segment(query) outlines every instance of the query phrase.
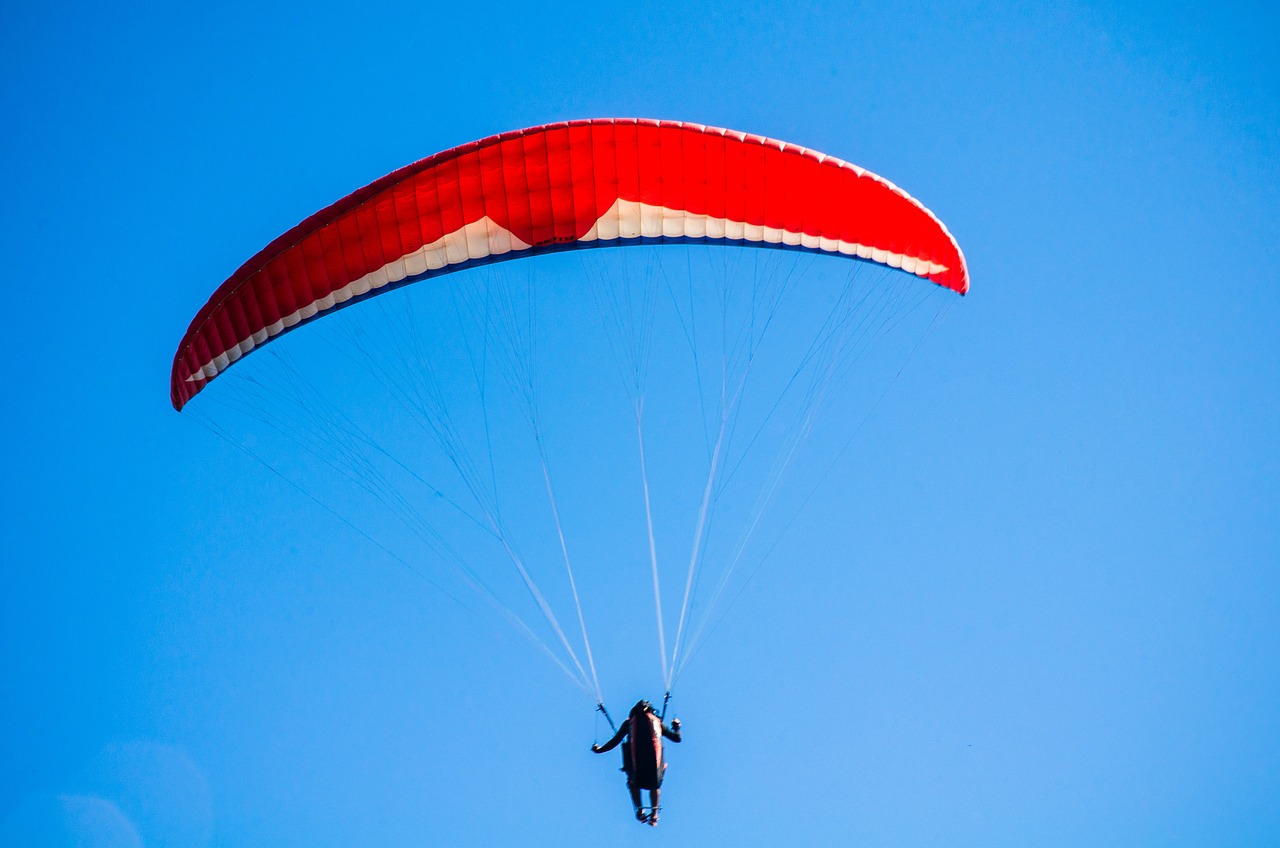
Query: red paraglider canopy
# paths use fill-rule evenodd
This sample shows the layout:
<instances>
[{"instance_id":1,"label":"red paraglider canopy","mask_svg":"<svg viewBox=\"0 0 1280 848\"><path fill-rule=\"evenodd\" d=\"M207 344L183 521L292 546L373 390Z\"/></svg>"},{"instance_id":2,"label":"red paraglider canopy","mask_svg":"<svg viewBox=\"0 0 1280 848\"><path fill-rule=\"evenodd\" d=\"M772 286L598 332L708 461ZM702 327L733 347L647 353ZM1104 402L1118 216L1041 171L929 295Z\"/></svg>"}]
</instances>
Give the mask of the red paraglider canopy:
<instances>
[{"instance_id":1,"label":"red paraglider canopy","mask_svg":"<svg viewBox=\"0 0 1280 848\"><path fill-rule=\"evenodd\" d=\"M309 319L393 287L478 264L559 250L658 242L717 241L841 254L898 268L964 294L970 285L963 254L942 223L909 195L874 174L818 152L771 139L689 123L627 119L594 119L546 125L503 134L439 153L387 175L307 219L262 249L223 283L194 318L177 351L171 376L171 400L176 410L245 353Z\"/></svg>"}]
</instances>

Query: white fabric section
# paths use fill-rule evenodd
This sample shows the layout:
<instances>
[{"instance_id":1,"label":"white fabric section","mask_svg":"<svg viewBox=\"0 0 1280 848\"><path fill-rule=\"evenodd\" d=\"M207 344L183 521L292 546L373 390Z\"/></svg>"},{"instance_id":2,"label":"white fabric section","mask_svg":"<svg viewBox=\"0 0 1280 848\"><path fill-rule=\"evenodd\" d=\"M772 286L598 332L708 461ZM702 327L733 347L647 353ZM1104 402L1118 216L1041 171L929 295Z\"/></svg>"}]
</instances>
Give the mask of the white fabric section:
<instances>
[{"instance_id":1,"label":"white fabric section","mask_svg":"<svg viewBox=\"0 0 1280 848\"><path fill-rule=\"evenodd\" d=\"M946 271L947 267L933 262L864 245L637 202L618 199L579 240L586 243L657 237L742 241L771 244L800 245L825 252L856 256L924 277ZM476 259L526 250L532 247L487 216L382 267L281 319L212 359L186 380L210 379L253 348L299 322L356 297L416 275Z\"/></svg>"},{"instance_id":2,"label":"white fabric section","mask_svg":"<svg viewBox=\"0 0 1280 848\"><path fill-rule=\"evenodd\" d=\"M352 282L340 289L291 313L210 360L188 378L188 382L211 379L233 362L266 340L301 322L348 300L413 276L455 264L526 249L530 246L490 219L484 217Z\"/></svg>"},{"instance_id":3,"label":"white fabric section","mask_svg":"<svg viewBox=\"0 0 1280 848\"><path fill-rule=\"evenodd\" d=\"M828 252L860 257L905 270L922 277L946 271L946 266L921 259L859 244L753 224L619 199L579 241L586 242L661 236L670 238L719 239L775 244L796 245Z\"/></svg>"}]
</instances>

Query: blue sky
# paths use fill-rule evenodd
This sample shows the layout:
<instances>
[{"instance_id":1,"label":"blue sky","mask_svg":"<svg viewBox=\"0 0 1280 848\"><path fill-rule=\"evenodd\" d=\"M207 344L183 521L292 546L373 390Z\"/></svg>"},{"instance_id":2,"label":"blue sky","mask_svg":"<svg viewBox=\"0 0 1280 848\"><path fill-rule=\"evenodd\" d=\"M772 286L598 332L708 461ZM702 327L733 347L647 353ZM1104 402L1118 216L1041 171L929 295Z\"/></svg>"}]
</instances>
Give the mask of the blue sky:
<instances>
[{"instance_id":1,"label":"blue sky","mask_svg":"<svg viewBox=\"0 0 1280 848\"><path fill-rule=\"evenodd\" d=\"M0 577L0 840L16 844L181 845L629 844L643 840L688 844L1263 845L1280 839L1280 423L1277 267L1280 212L1277 16L1268 6L971 4L563 6L279 5L33 5L4 10L0 59L4 291ZM671 754L663 825L654 833L632 822L613 758L591 758L592 705L517 635L455 605L167 402L168 365L183 328L217 283L272 237L350 190L426 154L503 130L568 118L615 114L686 119L784 138L858 163L904 186L939 214L967 252L974 288L924 340L836 469L683 676L676 699L688 740ZM651 599L602 578L596 590L605 678L612 709L662 692L655 662L631 660L633 631L652 652Z\"/></svg>"}]
</instances>

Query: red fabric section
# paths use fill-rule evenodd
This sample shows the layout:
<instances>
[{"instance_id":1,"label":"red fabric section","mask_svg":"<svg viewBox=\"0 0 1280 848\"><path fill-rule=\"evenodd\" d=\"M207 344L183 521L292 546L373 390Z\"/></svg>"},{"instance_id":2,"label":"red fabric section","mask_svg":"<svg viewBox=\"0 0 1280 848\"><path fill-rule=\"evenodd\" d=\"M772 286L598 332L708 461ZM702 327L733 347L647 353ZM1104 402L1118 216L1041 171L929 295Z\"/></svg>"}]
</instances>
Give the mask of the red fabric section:
<instances>
[{"instance_id":1,"label":"red fabric section","mask_svg":"<svg viewBox=\"0 0 1280 848\"><path fill-rule=\"evenodd\" d=\"M965 294L969 277L959 248L943 226L920 204L874 175L837 160L781 142L698 125L646 120L599 119L548 125L500 135L432 156L380 179L302 222L260 251L222 284L193 320L176 353L171 379L171 401L178 410L205 385L205 379L188 380L204 363L296 311L413 252L487 216L523 242L538 247L571 244L580 239L619 198L763 226L854 242L947 266L929 280Z\"/></svg>"}]
</instances>

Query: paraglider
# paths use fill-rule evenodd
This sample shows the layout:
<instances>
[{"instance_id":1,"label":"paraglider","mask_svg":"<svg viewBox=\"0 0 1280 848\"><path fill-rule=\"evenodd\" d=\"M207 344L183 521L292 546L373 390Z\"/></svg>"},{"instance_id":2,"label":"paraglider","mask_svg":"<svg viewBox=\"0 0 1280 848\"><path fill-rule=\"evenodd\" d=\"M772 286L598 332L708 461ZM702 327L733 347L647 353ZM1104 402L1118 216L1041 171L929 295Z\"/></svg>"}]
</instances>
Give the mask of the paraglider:
<instances>
[{"instance_id":1,"label":"paraglider","mask_svg":"<svg viewBox=\"0 0 1280 848\"><path fill-rule=\"evenodd\" d=\"M739 279L726 258L718 290L688 252L686 279L673 286L657 258L638 282L616 279L612 271L581 265L588 281L548 292L564 304L581 288L598 300L602 331L629 394L638 476L592 475L617 500L619 491L643 492L643 553L650 569L664 689L667 694L710 628L731 582L832 391L871 347L935 290L967 293L969 274L957 241L930 211L892 183L847 162L790 143L696 124L655 120L593 119L546 125L498 135L431 156L387 175L301 222L254 255L220 285L190 323L173 359L169 399L179 411L246 355L354 303L377 298L391 321L388 332L338 331L324 345L342 350L383 388L389 401L361 419L327 401L316 385L327 369L279 356L280 381L249 375L230 405L274 429L380 503L496 612L548 655L603 711L604 700L552 464L544 397L538 394L538 283L476 272L432 290L450 304L457 328L454 349L429 347L447 334L442 299L423 319L410 302L399 313L379 296L412 283L516 259L619 246L623 257L644 246L669 245L767 248L754 254L783 258ZM683 481L689 524L664 538L651 487L653 457L644 444L648 358L659 302L665 305L675 341L664 354L688 346L687 369L663 365L662 381L688 384L697 397L670 407L694 418L688 440L705 446L705 480ZM621 745L636 818L656 826L664 764L662 739L680 742L680 721L668 724L643 700L597 753ZM817 302L787 336L795 348L773 372L774 389L750 394L760 358L782 345L770 331L800 284L785 254L850 258L895 278L859 286L852 271L843 283L809 288ZM424 472L372 432L381 416L405 413L440 449L439 468ZM669 648L659 580L660 541L683 535L681 606ZM489 585L488 558L511 565L554 641L550 645ZM524 554L505 511L544 496L550 541L540 558ZM564 629L530 562L561 561L581 640ZM552 323L567 350L544 360L585 368L607 357L574 349L592 327L557 315ZM496 460L491 427L525 421L533 462ZM451 361L473 376L479 404L468 426L460 425L457 385L441 383ZM698 622L691 613L706 559L723 567ZM418 568L297 482L304 493L412 570ZM523 474L531 495L499 498L500 474ZM713 538L713 519L720 503L738 503L739 517ZM495 382L512 389L507 408L495 411ZM377 344L386 344L391 363L378 360ZM601 415L615 408L593 397ZM583 424L593 440L605 431Z\"/></svg>"},{"instance_id":2,"label":"paraglider","mask_svg":"<svg viewBox=\"0 0 1280 848\"><path fill-rule=\"evenodd\" d=\"M663 739L681 743L681 722L677 717L669 725L665 724L650 702L641 700L634 706L613 737L603 744L593 744L590 749L595 753L605 753L625 742L622 749L622 770L626 775L628 788L637 820L655 827L659 819L660 790L667 766L665 761ZM641 805L641 790L648 790L650 803L647 808Z\"/></svg>"}]
</instances>

